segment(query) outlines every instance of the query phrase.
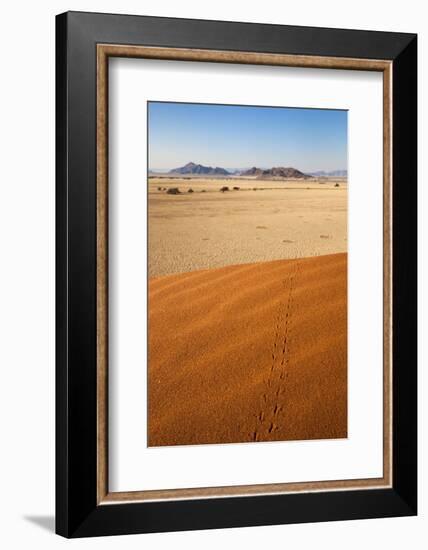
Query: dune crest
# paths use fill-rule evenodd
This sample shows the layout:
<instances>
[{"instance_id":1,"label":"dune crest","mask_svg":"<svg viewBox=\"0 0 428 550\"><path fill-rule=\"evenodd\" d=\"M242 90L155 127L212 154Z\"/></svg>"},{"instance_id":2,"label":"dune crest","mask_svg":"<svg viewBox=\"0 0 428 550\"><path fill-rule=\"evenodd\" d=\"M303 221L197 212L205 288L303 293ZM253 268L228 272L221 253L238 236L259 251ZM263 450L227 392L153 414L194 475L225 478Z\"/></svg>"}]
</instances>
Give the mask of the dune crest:
<instances>
[{"instance_id":1,"label":"dune crest","mask_svg":"<svg viewBox=\"0 0 428 550\"><path fill-rule=\"evenodd\" d=\"M149 285L148 444L154 446L337 438L347 437L347 253L340 253L309 258L254 263L151 278Z\"/></svg>"}]
</instances>

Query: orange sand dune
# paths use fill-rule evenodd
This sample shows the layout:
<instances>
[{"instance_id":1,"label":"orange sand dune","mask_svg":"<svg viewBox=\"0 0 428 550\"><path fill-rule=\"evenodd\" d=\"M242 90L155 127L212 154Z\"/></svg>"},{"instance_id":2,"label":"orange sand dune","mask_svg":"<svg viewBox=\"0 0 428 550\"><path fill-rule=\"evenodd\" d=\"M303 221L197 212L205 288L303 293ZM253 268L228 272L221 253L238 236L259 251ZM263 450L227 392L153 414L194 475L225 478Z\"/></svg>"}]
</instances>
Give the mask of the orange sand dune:
<instances>
[{"instance_id":1,"label":"orange sand dune","mask_svg":"<svg viewBox=\"0 0 428 550\"><path fill-rule=\"evenodd\" d=\"M148 437L150 446L335 438L347 437L347 253L333 255L241 265L154 278L149 281L149 361L148 382L149 416Z\"/></svg>"}]
</instances>

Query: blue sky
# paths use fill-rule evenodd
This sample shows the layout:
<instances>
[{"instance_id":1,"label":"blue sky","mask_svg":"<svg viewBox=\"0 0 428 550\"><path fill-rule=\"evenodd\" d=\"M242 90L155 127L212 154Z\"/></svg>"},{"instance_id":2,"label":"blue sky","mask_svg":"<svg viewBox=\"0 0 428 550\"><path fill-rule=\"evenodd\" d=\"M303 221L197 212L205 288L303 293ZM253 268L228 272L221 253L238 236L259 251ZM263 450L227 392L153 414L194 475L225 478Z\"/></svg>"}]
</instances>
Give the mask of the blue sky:
<instances>
[{"instance_id":1,"label":"blue sky","mask_svg":"<svg viewBox=\"0 0 428 550\"><path fill-rule=\"evenodd\" d=\"M305 171L347 169L347 112L338 110L303 109L276 107L259 107L174 103L148 102L149 169L170 169L181 166L191 161L205 165L229 168L289 166Z\"/></svg>"}]
</instances>

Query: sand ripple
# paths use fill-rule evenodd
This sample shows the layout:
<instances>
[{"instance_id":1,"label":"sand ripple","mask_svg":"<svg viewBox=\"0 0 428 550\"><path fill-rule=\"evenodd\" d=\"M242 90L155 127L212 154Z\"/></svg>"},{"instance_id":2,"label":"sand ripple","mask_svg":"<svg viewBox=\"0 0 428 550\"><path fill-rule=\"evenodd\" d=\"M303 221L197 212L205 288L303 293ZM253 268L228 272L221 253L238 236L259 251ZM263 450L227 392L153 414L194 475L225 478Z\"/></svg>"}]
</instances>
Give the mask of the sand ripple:
<instances>
[{"instance_id":1,"label":"sand ripple","mask_svg":"<svg viewBox=\"0 0 428 550\"><path fill-rule=\"evenodd\" d=\"M335 438L347 437L347 254L341 253L316 257L255 263L153 278L149 282L149 442L150 446Z\"/></svg>"}]
</instances>

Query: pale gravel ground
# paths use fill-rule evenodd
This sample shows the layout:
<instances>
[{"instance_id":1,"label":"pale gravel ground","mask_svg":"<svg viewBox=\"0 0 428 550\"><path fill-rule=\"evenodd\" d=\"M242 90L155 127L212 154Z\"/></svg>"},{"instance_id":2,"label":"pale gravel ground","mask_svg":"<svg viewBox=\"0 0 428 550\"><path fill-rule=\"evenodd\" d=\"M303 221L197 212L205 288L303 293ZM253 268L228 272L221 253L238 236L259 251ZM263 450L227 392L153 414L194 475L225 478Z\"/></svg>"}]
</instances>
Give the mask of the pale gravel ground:
<instances>
[{"instance_id":1,"label":"pale gravel ground","mask_svg":"<svg viewBox=\"0 0 428 550\"><path fill-rule=\"evenodd\" d=\"M316 180L278 182L251 180L174 179L174 180L150 178L149 191L149 277L220 267L229 265L322 255L347 251L347 194L346 181L338 180L340 187L336 189L332 181L321 184ZM157 187L179 187L183 194L175 196L158 191ZM222 185L241 187L239 191L219 192ZM190 186L195 193L185 193Z\"/></svg>"}]
</instances>

